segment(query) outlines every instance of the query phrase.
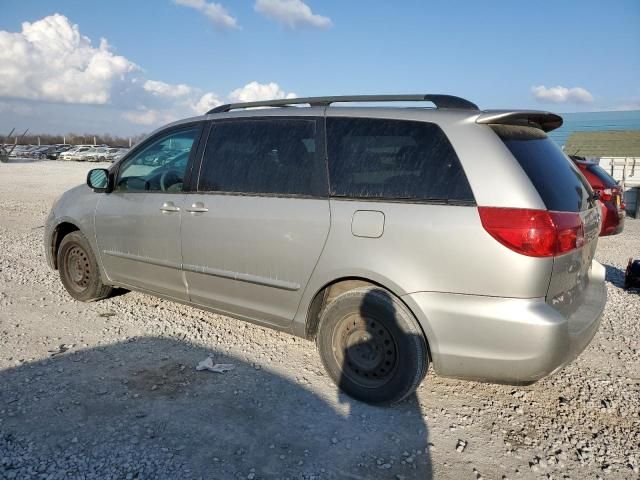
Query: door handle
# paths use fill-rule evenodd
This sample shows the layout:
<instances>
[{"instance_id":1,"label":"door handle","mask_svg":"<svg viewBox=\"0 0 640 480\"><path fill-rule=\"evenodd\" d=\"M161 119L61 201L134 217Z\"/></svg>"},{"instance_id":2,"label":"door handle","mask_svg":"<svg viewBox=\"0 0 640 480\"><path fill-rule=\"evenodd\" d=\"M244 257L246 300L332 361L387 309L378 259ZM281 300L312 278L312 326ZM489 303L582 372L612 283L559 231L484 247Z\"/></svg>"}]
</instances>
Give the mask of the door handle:
<instances>
[{"instance_id":1,"label":"door handle","mask_svg":"<svg viewBox=\"0 0 640 480\"><path fill-rule=\"evenodd\" d=\"M180 207L175 206L175 205L172 201L168 201L163 203L160 209L163 212L167 213L174 212L178 212L180 211Z\"/></svg>"},{"instance_id":2,"label":"door handle","mask_svg":"<svg viewBox=\"0 0 640 480\"><path fill-rule=\"evenodd\" d=\"M204 206L203 202L195 202L189 207L185 208L185 210L191 213L202 213L207 212L210 210Z\"/></svg>"}]
</instances>

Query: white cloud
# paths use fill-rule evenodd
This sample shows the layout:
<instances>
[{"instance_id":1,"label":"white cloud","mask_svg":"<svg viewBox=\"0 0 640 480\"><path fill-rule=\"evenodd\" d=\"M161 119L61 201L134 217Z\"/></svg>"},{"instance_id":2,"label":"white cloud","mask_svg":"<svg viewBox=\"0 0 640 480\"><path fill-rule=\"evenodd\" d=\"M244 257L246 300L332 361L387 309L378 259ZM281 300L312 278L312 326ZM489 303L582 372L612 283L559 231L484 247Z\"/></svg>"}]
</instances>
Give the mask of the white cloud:
<instances>
[{"instance_id":1,"label":"white cloud","mask_svg":"<svg viewBox=\"0 0 640 480\"><path fill-rule=\"evenodd\" d=\"M143 108L139 110L126 111L122 113L122 117L132 123L137 125L150 126L157 126L163 124L169 123L178 119L180 117L168 112Z\"/></svg>"},{"instance_id":2,"label":"white cloud","mask_svg":"<svg viewBox=\"0 0 640 480\"><path fill-rule=\"evenodd\" d=\"M74 103L103 104L109 102L112 85L138 68L135 64L122 56L115 55L105 39L101 39L98 48L92 46L90 39L81 35L77 25L72 25L64 15L55 14L32 23L24 22L20 33L0 31L0 96L15 98Z\"/></svg>"},{"instance_id":3,"label":"white cloud","mask_svg":"<svg viewBox=\"0 0 640 480\"><path fill-rule=\"evenodd\" d=\"M306 26L318 28L328 28L332 26L332 22L330 18L313 13L310 7L301 0L256 0L254 8L257 12L270 19L278 22L289 28L295 29L300 26Z\"/></svg>"},{"instance_id":4,"label":"white cloud","mask_svg":"<svg viewBox=\"0 0 640 480\"><path fill-rule=\"evenodd\" d=\"M98 128L106 132L146 130L182 118L203 114L222 103L296 97L294 93L287 92L275 82L265 83L251 82L225 96L184 83L171 84L157 79L145 78L140 68L125 57L115 55L106 40L102 39L97 47L92 46L90 39L80 33L79 27L60 14L56 14L31 23L25 22L20 33L0 31L0 127L11 125L18 119L30 125L44 125L52 133L64 132L69 128ZM45 122L43 117L54 120Z\"/></svg>"},{"instance_id":5,"label":"white cloud","mask_svg":"<svg viewBox=\"0 0 640 480\"><path fill-rule=\"evenodd\" d=\"M282 90L278 84L273 82L266 84L261 84L256 81L252 81L243 87L233 90L227 97L233 102L248 102L274 99L295 98L296 94L292 92L288 93Z\"/></svg>"},{"instance_id":6,"label":"white cloud","mask_svg":"<svg viewBox=\"0 0 640 480\"><path fill-rule=\"evenodd\" d=\"M238 29L239 27L236 18L229 14L229 12L220 4L213 2L209 3L204 0L174 0L175 4L195 9L206 15L216 28L226 30Z\"/></svg>"},{"instance_id":7,"label":"white cloud","mask_svg":"<svg viewBox=\"0 0 640 480\"><path fill-rule=\"evenodd\" d=\"M233 90L224 98L213 92L203 92L187 85L181 85L186 88L178 88L180 85L172 85L157 81L147 80L144 85L144 90L150 92L154 98L161 96L170 103L161 103L154 108L149 106L150 102L141 105L135 110L126 110L122 115L126 120L138 125L156 126L192 115L202 115L212 109L226 102L246 102L271 99L296 98L295 93L287 93L275 82L263 84L253 81L240 88ZM177 92L185 93L180 95L174 94Z\"/></svg>"},{"instance_id":8,"label":"white cloud","mask_svg":"<svg viewBox=\"0 0 640 480\"><path fill-rule=\"evenodd\" d=\"M192 88L184 84L179 84L175 85L166 83L161 81L151 80L146 80L143 85L144 90L156 96L173 97L183 97L190 94L192 92Z\"/></svg>"},{"instance_id":9,"label":"white cloud","mask_svg":"<svg viewBox=\"0 0 640 480\"><path fill-rule=\"evenodd\" d=\"M550 103L591 103L594 99L591 93L582 87L567 88L562 86L557 86L548 88L543 85L532 87L532 92L534 96L538 101Z\"/></svg>"},{"instance_id":10,"label":"white cloud","mask_svg":"<svg viewBox=\"0 0 640 480\"><path fill-rule=\"evenodd\" d=\"M214 108L222 104L224 102L214 93L210 92L201 96L199 100L195 103L191 105L192 110L198 115L201 115Z\"/></svg>"}]
</instances>

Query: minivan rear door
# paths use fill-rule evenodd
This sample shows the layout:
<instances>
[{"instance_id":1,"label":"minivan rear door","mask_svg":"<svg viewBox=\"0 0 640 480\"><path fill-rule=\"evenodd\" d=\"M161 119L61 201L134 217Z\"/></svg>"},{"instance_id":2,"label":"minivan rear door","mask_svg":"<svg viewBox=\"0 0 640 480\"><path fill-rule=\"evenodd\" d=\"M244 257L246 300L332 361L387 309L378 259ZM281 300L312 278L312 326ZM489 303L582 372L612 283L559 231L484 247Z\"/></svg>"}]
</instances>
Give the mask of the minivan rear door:
<instances>
[{"instance_id":1,"label":"minivan rear door","mask_svg":"<svg viewBox=\"0 0 640 480\"><path fill-rule=\"evenodd\" d=\"M493 129L509 149L529 178L549 211L577 213L581 216L584 232L584 242L582 246L568 253L555 257L550 283L546 300L567 315L581 303L582 292L588 287L590 269L597 245L601 219L597 202L587 181L574 164L542 130L531 127L508 125L493 125Z\"/></svg>"},{"instance_id":2,"label":"minivan rear door","mask_svg":"<svg viewBox=\"0 0 640 480\"><path fill-rule=\"evenodd\" d=\"M310 117L278 117L216 120L211 126L201 164L196 192L188 194L182 221L182 247L183 267L191 301L223 313L278 326L286 326L292 321L304 290L321 253L328 234L330 222L326 167L322 137L322 120Z\"/></svg>"}]
</instances>

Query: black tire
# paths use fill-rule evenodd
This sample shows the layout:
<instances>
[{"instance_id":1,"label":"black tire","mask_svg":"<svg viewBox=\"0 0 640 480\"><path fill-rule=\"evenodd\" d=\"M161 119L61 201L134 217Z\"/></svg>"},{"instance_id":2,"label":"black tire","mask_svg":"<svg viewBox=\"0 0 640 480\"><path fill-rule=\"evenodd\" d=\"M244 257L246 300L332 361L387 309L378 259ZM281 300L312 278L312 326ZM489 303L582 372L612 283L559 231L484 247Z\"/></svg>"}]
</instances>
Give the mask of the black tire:
<instances>
[{"instance_id":1,"label":"black tire","mask_svg":"<svg viewBox=\"0 0 640 480\"><path fill-rule=\"evenodd\" d=\"M319 353L325 368L333 380L345 393L358 400L373 404L388 404L400 401L414 392L426 374L429 362L427 344L421 329L413 315L401 301L384 289L375 287L362 287L341 294L328 305L321 315L316 342Z\"/></svg>"},{"instance_id":2,"label":"black tire","mask_svg":"<svg viewBox=\"0 0 640 480\"><path fill-rule=\"evenodd\" d=\"M90 302L103 299L111 295L112 287L103 284L98 266L89 243L83 234L77 231L67 234L62 240L57 255L57 261L61 280L66 290L74 299L84 302Z\"/></svg>"}]
</instances>

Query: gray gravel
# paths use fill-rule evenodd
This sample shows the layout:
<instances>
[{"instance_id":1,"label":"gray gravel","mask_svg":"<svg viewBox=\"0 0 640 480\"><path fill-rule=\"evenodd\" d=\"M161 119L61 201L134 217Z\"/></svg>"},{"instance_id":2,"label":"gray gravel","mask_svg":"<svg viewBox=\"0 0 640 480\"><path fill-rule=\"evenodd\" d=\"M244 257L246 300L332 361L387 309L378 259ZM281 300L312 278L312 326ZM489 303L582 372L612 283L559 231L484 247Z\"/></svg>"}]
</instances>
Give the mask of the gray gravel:
<instances>
[{"instance_id":1,"label":"gray gravel","mask_svg":"<svg viewBox=\"0 0 640 480\"><path fill-rule=\"evenodd\" d=\"M124 479L165 478L248 479L281 478L301 479L366 478L398 479L429 478L460 479L567 478L640 479L640 293L622 291L622 272L629 256L640 257L640 221L629 218L623 235L601 239L597 256L607 267L609 300L601 328L588 349L572 364L560 372L529 387L498 386L440 378L430 372L414 397L392 408L372 408L341 395L324 372L312 343L270 330L135 293L127 293L92 305L75 302L64 292L56 274L46 267L42 249L42 223L55 196L83 180L87 170L95 165L54 162L0 164L0 245L0 479ZM236 369L222 374L195 371L195 364L212 354L216 363L233 363Z\"/></svg>"}]
</instances>

